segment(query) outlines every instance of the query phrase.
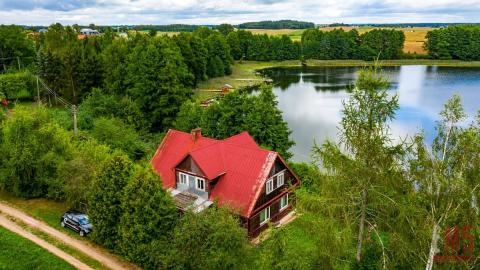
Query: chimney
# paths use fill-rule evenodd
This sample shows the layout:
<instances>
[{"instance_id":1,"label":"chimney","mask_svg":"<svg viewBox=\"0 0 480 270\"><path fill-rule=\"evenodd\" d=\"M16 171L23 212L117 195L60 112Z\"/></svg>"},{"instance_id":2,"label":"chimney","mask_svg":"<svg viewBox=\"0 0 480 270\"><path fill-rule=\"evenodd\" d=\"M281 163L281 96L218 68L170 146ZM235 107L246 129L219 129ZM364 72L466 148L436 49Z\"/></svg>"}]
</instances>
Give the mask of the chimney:
<instances>
[{"instance_id":1,"label":"chimney","mask_svg":"<svg viewBox=\"0 0 480 270\"><path fill-rule=\"evenodd\" d=\"M193 141L195 142L202 136L201 132L201 128L196 128L192 130L191 133Z\"/></svg>"}]
</instances>

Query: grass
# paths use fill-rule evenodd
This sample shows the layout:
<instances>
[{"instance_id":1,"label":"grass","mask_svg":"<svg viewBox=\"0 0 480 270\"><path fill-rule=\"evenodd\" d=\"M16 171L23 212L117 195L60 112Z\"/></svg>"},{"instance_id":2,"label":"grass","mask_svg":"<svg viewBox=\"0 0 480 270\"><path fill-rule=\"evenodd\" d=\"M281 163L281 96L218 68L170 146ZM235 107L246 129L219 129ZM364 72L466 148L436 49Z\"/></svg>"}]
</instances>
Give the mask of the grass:
<instances>
[{"instance_id":1,"label":"grass","mask_svg":"<svg viewBox=\"0 0 480 270\"><path fill-rule=\"evenodd\" d=\"M13 269L17 270L22 269L28 270L33 269L49 269L53 270L58 269L62 270L65 269L75 269L71 265L30 241L19 236L14 233L7 230L0 226L0 269Z\"/></svg>"},{"instance_id":2,"label":"grass","mask_svg":"<svg viewBox=\"0 0 480 270\"><path fill-rule=\"evenodd\" d=\"M64 232L64 229L59 225L60 219L64 212L68 210L68 206L66 204L52 201L44 199L31 199L27 200L15 197L12 195L4 191L0 191L0 201L3 201L21 210L35 218L36 218L45 222L49 225Z\"/></svg>"},{"instance_id":3,"label":"grass","mask_svg":"<svg viewBox=\"0 0 480 270\"><path fill-rule=\"evenodd\" d=\"M69 209L66 204L45 199L28 199L28 200L16 197L4 191L0 191L0 201L8 204L28 214L33 217L46 223L52 227L77 239L88 243L88 245L94 246L101 250L105 250L86 239L82 237L77 233L72 230L64 228L60 226L60 217ZM38 230L27 227L24 223L14 220L20 225L32 233L52 244L95 269L107 269L102 264L79 251L65 244ZM0 269L3 269L0 263Z\"/></svg>"},{"instance_id":4,"label":"grass","mask_svg":"<svg viewBox=\"0 0 480 270\"><path fill-rule=\"evenodd\" d=\"M37 229L28 226L22 222L13 218L8 217L13 221L26 230L40 238L51 244L55 246L61 250L69 254L94 269L106 270L109 269L104 266L99 262L95 260L81 252L60 241L41 231Z\"/></svg>"}]
</instances>

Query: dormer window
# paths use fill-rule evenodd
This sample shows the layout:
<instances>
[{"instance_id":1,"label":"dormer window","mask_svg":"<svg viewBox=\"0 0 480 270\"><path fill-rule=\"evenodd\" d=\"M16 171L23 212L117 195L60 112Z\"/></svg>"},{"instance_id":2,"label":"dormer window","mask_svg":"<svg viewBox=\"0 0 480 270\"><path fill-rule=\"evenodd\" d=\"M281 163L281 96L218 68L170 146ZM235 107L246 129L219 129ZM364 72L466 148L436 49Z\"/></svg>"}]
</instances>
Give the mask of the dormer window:
<instances>
[{"instance_id":1,"label":"dormer window","mask_svg":"<svg viewBox=\"0 0 480 270\"><path fill-rule=\"evenodd\" d=\"M196 181L196 187L198 190L205 191L205 180L201 178L198 178L197 176Z\"/></svg>"},{"instance_id":2,"label":"dormer window","mask_svg":"<svg viewBox=\"0 0 480 270\"><path fill-rule=\"evenodd\" d=\"M183 185L187 185L188 181L187 183L187 174L183 173L179 173L179 184Z\"/></svg>"}]
</instances>

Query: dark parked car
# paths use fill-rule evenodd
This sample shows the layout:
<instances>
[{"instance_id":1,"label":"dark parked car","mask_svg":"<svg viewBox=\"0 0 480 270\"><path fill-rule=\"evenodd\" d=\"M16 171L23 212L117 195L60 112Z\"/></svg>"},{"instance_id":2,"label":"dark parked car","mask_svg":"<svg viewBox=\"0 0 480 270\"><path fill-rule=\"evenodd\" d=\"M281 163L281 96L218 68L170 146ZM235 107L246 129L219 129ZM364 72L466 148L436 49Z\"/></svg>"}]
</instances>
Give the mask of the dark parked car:
<instances>
[{"instance_id":1,"label":"dark parked car","mask_svg":"<svg viewBox=\"0 0 480 270\"><path fill-rule=\"evenodd\" d=\"M61 226L64 227L68 227L72 229L77 232L83 237L89 234L92 230L92 224L90 224L89 220L87 215L76 211L67 211L62 217L60 221Z\"/></svg>"}]
</instances>

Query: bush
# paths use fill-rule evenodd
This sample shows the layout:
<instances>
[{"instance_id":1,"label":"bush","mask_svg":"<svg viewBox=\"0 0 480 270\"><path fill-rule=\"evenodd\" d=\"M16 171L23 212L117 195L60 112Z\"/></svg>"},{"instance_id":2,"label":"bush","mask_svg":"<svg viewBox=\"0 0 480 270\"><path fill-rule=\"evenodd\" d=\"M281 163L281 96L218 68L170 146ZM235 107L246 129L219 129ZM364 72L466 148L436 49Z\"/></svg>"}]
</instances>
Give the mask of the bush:
<instances>
[{"instance_id":1,"label":"bush","mask_svg":"<svg viewBox=\"0 0 480 270\"><path fill-rule=\"evenodd\" d=\"M8 191L12 192L17 196L28 198L45 196L56 199L62 198L63 191L62 181L60 181L58 175L62 164L71 159L72 153L70 134L56 124L51 122L44 107L36 108L23 108L19 107L16 111L14 115L3 122L1 130L0 159L0 186Z\"/></svg>"},{"instance_id":2,"label":"bush","mask_svg":"<svg viewBox=\"0 0 480 270\"><path fill-rule=\"evenodd\" d=\"M110 146L113 148L121 150L128 154L130 158L137 159L141 158L144 154L146 149L144 144L135 130L131 127L127 125L121 120L117 118L106 118L102 117L94 120L93 123L93 128L91 131L91 135L97 140Z\"/></svg>"},{"instance_id":3,"label":"bush","mask_svg":"<svg viewBox=\"0 0 480 270\"><path fill-rule=\"evenodd\" d=\"M33 98L32 89L34 89L33 78L32 76L25 72L20 72L16 73L9 73L0 75L0 92L4 93L7 99L13 100L17 99L24 100L30 100Z\"/></svg>"},{"instance_id":4,"label":"bush","mask_svg":"<svg viewBox=\"0 0 480 270\"><path fill-rule=\"evenodd\" d=\"M186 213L181 222L175 229L172 248L170 249L169 264L168 269L246 269L249 262L249 244L247 240L246 230L239 226L239 222L234 216L223 209L219 209L212 207L200 213Z\"/></svg>"}]
</instances>

